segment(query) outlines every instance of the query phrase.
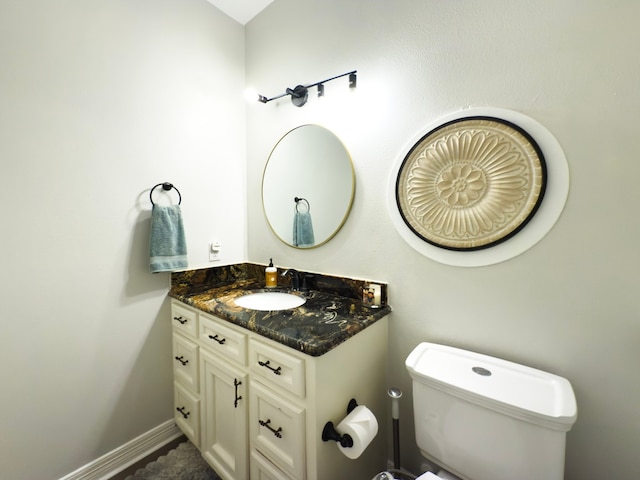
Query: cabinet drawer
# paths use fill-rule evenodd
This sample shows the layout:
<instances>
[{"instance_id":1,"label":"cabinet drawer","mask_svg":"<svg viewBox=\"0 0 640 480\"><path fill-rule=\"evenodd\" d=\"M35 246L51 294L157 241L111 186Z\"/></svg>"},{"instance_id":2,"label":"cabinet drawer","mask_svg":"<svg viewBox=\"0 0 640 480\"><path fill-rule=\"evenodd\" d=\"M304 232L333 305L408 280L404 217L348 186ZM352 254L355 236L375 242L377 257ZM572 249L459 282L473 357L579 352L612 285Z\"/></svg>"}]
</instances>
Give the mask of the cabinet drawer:
<instances>
[{"instance_id":1,"label":"cabinet drawer","mask_svg":"<svg viewBox=\"0 0 640 480\"><path fill-rule=\"evenodd\" d=\"M189 308L176 301L172 301L171 309L172 309L171 315L173 328L179 331L196 339L198 332L198 314L196 311Z\"/></svg>"},{"instance_id":2,"label":"cabinet drawer","mask_svg":"<svg viewBox=\"0 0 640 480\"><path fill-rule=\"evenodd\" d=\"M303 480L306 476L305 453L305 410L278 397L257 381L252 381L250 391L250 433L252 445L275 465L289 475L297 479Z\"/></svg>"},{"instance_id":3,"label":"cabinet drawer","mask_svg":"<svg viewBox=\"0 0 640 480\"><path fill-rule=\"evenodd\" d=\"M199 360L198 356L199 350L199 345L176 332L173 335L173 364L174 380L193 391L195 393L199 393Z\"/></svg>"},{"instance_id":4,"label":"cabinet drawer","mask_svg":"<svg viewBox=\"0 0 640 480\"><path fill-rule=\"evenodd\" d=\"M207 315L203 314L200 317L200 336L201 345L206 346L208 350L222 356L227 359L234 361L242 365L246 365L247 335L234 329L233 327L226 325L221 321Z\"/></svg>"},{"instance_id":5,"label":"cabinet drawer","mask_svg":"<svg viewBox=\"0 0 640 480\"><path fill-rule=\"evenodd\" d=\"M251 370L256 373L269 382L294 394L301 398L305 397L305 361L280 349L267 344L265 342L251 338L249 344L249 358Z\"/></svg>"},{"instance_id":6,"label":"cabinet drawer","mask_svg":"<svg viewBox=\"0 0 640 480\"><path fill-rule=\"evenodd\" d=\"M182 431L196 447L200 448L200 402L198 396L191 393L185 388L176 382L174 385L174 418L178 426Z\"/></svg>"},{"instance_id":7,"label":"cabinet drawer","mask_svg":"<svg viewBox=\"0 0 640 480\"><path fill-rule=\"evenodd\" d=\"M251 455L251 459L250 476L251 480L290 480L290 477L286 475L261 454L257 450L252 450Z\"/></svg>"}]
</instances>

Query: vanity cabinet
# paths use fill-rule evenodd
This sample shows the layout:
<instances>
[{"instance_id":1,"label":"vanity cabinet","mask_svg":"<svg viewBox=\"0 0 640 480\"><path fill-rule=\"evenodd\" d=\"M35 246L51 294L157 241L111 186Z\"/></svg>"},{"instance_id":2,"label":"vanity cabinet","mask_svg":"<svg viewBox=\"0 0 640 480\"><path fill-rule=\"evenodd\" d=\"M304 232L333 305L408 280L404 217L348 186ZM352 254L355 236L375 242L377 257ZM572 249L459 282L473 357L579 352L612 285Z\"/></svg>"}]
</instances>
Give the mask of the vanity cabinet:
<instances>
[{"instance_id":1,"label":"vanity cabinet","mask_svg":"<svg viewBox=\"0 0 640 480\"><path fill-rule=\"evenodd\" d=\"M323 480L329 478L371 478L386 467L386 450L385 421L388 409L385 376L387 319L380 320L321 356L310 356L243 328L172 300L172 316L185 316L185 309L195 321L197 336L188 338L184 333L185 324L174 325L175 356L184 356L195 347L199 354L197 388L190 388L187 374L180 368L174 368L176 392L186 390L200 406L200 442L195 442L192 437L196 428L176 410L176 423L198 447L209 464L225 480ZM359 459L351 460L342 454L334 441L324 442L321 438L324 425L330 421L336 425L346 416L348 403L352 398L370 408L378 419L379 433Z\"/></svg>"},{"instance_id":2,"label":"vanity cabinet","mask_svg":"<svg viewBox=\"0 0 640 480\"><path fill-rule=\"evenodd\" d=\"M194 310L186 308L175 302L172 307L173 345L174 403L174 418L176 423L194 445L199 448L200 444L200 413L199 346L196 339L198 315Z\"/></svg>"}]
</instances>

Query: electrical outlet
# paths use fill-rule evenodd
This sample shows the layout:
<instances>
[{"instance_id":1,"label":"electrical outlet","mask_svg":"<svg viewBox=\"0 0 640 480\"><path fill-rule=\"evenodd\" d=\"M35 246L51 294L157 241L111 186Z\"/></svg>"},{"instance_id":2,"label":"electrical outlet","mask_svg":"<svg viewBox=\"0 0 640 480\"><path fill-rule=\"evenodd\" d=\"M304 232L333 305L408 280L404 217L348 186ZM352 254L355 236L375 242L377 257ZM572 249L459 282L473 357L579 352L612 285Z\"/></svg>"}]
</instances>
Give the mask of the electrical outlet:
<instances>
[{"instance_id":1,"label":"electrical outlet","mask_svg":"<svg viewBox=\"0 0 640 480\"><path fill-rule=\"evenodd\" d=\"M221 245L219 241L214 241L209 244L209 261L213 262L214 261L219 261L220 259Z\"/></svg>"}]
</instances>

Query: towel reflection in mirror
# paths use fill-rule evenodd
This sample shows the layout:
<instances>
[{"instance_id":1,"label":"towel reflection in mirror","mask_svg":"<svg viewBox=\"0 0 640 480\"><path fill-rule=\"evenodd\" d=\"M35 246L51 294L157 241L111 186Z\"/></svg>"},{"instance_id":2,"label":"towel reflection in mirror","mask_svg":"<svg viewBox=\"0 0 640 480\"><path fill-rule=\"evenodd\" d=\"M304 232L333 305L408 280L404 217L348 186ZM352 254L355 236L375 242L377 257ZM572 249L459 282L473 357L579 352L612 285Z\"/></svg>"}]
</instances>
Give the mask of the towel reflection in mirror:
<instances>
[{"instance_id":1,"label":"towel reflection in mirror","mask_svg":"<svg viewBox=\"0 0 640 480\"><path fill-rule=\"evenodd\" d=\"M310 203L304 198L294 197L295 205L293 228L293 237L292 242L295 247L309 247L314 245L315 243L313 227L310 212Z\"/></svg>"}]
</instances>

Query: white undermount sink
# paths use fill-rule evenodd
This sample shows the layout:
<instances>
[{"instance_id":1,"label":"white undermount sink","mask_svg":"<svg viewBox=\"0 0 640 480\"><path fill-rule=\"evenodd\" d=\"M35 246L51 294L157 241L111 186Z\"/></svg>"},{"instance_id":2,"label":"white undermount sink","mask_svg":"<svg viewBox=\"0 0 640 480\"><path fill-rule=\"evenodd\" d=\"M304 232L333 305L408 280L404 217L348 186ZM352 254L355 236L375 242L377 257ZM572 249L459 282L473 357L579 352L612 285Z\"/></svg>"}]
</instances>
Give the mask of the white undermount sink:
<instances>
[{"instance_id":1,"label":"white undermount sink","mask_svg":"<svg viewBox=\"0 0 640 480\"><path fill-rule=\"evenodd\" d=\"M248 309L264 311L271 311L291 309L303 305L307 300L303 297L292 293L273 291L275 292L264 291L259 292L252 292L235 299L236 305Z\"/></svg>"}]
</instances>

